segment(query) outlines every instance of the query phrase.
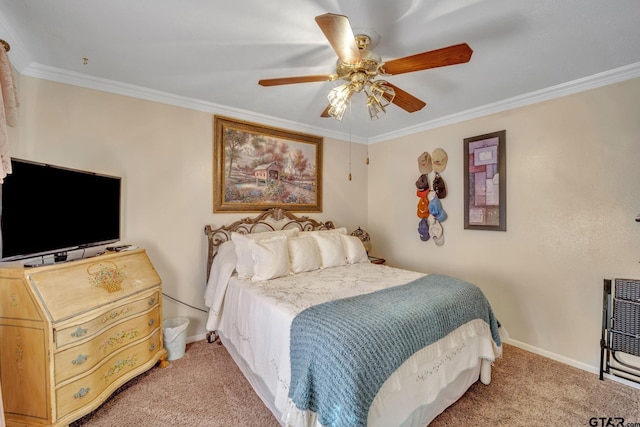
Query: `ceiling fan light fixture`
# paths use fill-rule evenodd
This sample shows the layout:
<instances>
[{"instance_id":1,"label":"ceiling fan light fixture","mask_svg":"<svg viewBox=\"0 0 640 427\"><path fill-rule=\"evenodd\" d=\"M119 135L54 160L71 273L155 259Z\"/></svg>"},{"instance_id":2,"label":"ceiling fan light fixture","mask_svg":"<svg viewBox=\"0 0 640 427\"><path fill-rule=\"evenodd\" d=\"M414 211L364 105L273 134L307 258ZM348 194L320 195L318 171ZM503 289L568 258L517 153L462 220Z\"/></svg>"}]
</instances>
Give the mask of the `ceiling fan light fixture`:
<instances>
[{"instance_id":1,"label":"ceiling fan light fixture","mask_svg":"<svg viewBox=\"0 0 640 427\"><path fill-rule=\"evenodd\" d=\"M376 120L383 116L387 113L382 103L377 100L372 94L367 97L367 107L369 114L371 120Z\"/></svg>"},{"instance_id":2,"label":"ceiling fan light fixture","mask_svg":"<svg viewBox=\"0 0 640 427\"><path fill-rule=\"evenodd\" d=\"M349 84L342 84L335 87L328 92L327 98L329 101L330 105L334 106L338 105L342 103L346 103L350 98L353 92L353 90Z\"/></svg>"},{"instance_id":3,"label":"ceiling fan light fixture","mask_svg":"<svg viewBox=\"0 0 640 427\"><path fill-rule=\"evenodd\" d=\"M329 115L340 121L342 120L344 113L354 91L352 86L349 84L341 84L330 91L327 97L329 101L331 107L328 112Z\"/></svg>"},{"instance_id":4,"label":"ceiling fan light fixture","mask_svg":"<svg viewBox=\"0 0 640 427\"><path fill-rule=\"evenodd\" d=\"M342 121L345 112L348 104L348 100L346 102L333 106L328 110L328 114L332 117L339 121Z\"/></svg>"},{"instance_id":5,"label":"ceiling fan light fixture","mask_svg":"<svg viewBox=\"0 0 640 427\"><path fill-rule=\"evenodd\" d=\"M393 87L389 85L385 80L379 80L372 83L369 89L371 94L382 106L386 106L393 102L393 100L395 97L395 91Z\"/></svg>"}]
</instances>

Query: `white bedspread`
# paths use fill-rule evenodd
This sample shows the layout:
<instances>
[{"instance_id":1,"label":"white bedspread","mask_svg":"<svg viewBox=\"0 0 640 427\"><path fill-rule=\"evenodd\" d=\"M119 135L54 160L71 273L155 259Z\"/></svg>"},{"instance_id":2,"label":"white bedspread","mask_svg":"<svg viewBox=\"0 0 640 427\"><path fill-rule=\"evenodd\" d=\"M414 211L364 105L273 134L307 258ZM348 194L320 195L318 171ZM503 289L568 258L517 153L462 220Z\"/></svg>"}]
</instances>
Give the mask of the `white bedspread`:
<instances>
[{"instance_id":1,"label":"white bedspread","mask_svg":"<svg viewBox=\"0 0 640 427\"><path fill-rule=\"evenodd\" d=\"M240 365L261 398L283 425L308 426L314 425L314 417L298 412L287 403L290 379L289 338L291 322L296 315L307 307L324 302L371 292L387 287L405 284L425 275L420 273L367 263L361 263L299 274L262 282L253 282L232 276L227 285L227 273L212 275L206 292L207 304L211 309L208 330L218 330L231 352L242 358ZM478 360L482 358L491 361L498 357L501 349L494 346L488 326L475 322L470 322L411 358L385 383L370 409L369 426L402 425L414 411L424 410L425 393L436 394L464 372L471 372L469 378L460 388L462 393L477 377ZM409 390L405 384L409 378ZM396 392L403 388L401 395Z\"/></svg>"}]
</instances>

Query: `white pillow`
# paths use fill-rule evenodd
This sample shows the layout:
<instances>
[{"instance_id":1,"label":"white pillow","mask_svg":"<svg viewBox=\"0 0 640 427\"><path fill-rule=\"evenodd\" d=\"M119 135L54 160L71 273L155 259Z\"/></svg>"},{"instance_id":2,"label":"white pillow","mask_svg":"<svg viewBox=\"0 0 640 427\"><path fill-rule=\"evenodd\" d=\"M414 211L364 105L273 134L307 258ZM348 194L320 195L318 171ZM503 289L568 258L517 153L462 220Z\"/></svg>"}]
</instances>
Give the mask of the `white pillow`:
<instances>
[{"instance_id":1,"label":"white pillow","mask_svg":"<svg viewBox=\"0 0 640 427\"><path fill-rule=\"evenodd\" d=\"M316 234L312 236L315 239L319 249L321 261L321 267L325 268L343 265L346 265L347 261L340 234L334 233L324 233L322 234Z\"/></svg>"},{"instance_id":2,"label":"white pillow","mask_svg":"<svg viewBox=\"0 0 640 427\"><path fill-rule=\"evenodd\" d=\"M235 247L237 257L236 270L239 278L250 278L254 272L254 263L249 245L249 241L257 241L283 235L287 237L294 237L298 231L297 229L288 229L284 230L280 230L267 232L263 232L251 234L243 234L235 232L231 232L231 239L236 245L236 249Z\"/></svg>"},{"instance_id":3,"label":"white pillow","mask_svg":"<svg viewBox=\"0 0 640 427\"><path fill-rule=\"evenodd\" d=\"M325 230L300 231L298 233L299 236L306 235L330 234L341 234L346 235L347 231L346 227L340 227L340 228Z\"/></svg>"},{"instance_id":4,"label":"white pillow","mask_svg":"<svg viewBox=\"0 0 640 427\"><path fill-rule=\"evenodd\" d=\"M315 240L312 236L308 235L307 236L295 237L288 239L290 269L292 274L315 270L321 268L321 261L319 249Z\"/></svg>"},{"instance_id":5,"label":"white pillow","mask_svg":"<svg viewBox=\"0 0 640 427\"><path fill-rule=\"evenodd\" d=\"M249 246L252 252L252 257L254 261L254 268L251 280L256 281L269 280L275 278L284 276L289 274L289 256L287 238L284 234L269 239L253 240L249 241Z\"/></svg>"},{"instance_id":6,"label":"white pillow","mask_svg":"<svg viewBox=\"0 0 640 427\"><path fill-rule=\"evenodd\" d=\"M364 262L369 262L368 255L364 246L362 242L358 237L349 235L340 235L345 252L348 265L349 264L354 264Z\"/></svg>"}]
</instances>

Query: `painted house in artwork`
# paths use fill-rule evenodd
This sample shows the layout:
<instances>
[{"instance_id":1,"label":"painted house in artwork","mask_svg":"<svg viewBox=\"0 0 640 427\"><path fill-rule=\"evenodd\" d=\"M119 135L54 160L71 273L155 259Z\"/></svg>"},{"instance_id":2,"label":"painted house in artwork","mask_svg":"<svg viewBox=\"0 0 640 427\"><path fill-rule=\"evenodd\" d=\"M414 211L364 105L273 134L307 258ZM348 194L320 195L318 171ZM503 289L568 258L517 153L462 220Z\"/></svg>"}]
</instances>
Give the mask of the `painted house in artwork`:
<instances>
[{"instance_id":1,"label":"painted house in artwork","mask_svg":"<svg viewBox=\"0 0 640 427\"><path fill-rule=\"evenodd\" d=\"M260 165L254 169L253 174L256 179L256 185L261 181L267 182L269 180L273 180L280 181L280 177L282 172L282 164L276 161L261 165Z\"/></svg>"}]
</instances>

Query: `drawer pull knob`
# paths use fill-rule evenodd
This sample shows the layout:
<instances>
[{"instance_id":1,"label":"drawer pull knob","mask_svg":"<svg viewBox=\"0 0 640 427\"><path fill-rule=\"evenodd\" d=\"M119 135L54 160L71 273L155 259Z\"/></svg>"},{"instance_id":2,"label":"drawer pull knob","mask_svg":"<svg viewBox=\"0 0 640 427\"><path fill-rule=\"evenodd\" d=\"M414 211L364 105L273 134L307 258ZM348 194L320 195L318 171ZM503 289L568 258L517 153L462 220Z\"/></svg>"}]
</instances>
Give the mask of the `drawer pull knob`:
<instances>
[{"instance_id":1,"label":"drawer pull knob","mask_svg":"<svg viewBox=\"0 0 640 427\"><path fill-rule=\"evenodd\" d=\"M86 334L88 330L86 328L82 328L78 327L76 331L71 333L71 336L78 338Z\"/></svg>"},{"instance_id":2,"label":"drawer pull knob","mask_svg":"<svg viewBox=\"0 0 640 427\"><path fill-rule=\"evenodd\" d=\"M154 305L156 301L155 298L150 298L148 302L149 307L150 306Z\"/></svg>"},{"instance_id":3,"label":"drawer pull knob","mask_svg":"<svg viewBox=\"0 0 640 427\"><path fill-rule=\"evenodd\" d=\"M86 388L82 387L75 395L74 393L74 398L82 398L86 396L89 393L90 389L91 388Z\"/></svg>"},{"instance_id":4,"label":"drawer pull knob","mask_svg":"<svg viewBox=\"0 0 640 427\"><path fill-rule=\"evenodd\" d=\"M151 326L155 323L155 319L151 319L148 321L148 325Z\"/></svg>"},{"instance_id":5,"label":"drawer pull knob","mask_svg":"<svg viewBox=\"0 0 640 427\"><path fill-rule=\"evenodd\" d=\"M149 350L150 352L155 350L156 346L155 342L153 345L152 343L149 347Z\"/></svg>"},{"instance_id":6,"label":"drawer pull knob","mask_svg":"<svg viewBox=\"0 0 640 427\"><path fill-rule=\"evenodd\" d=\"M72 361L72 364L77 365L79 365L83 363L88 359L88 355L84 355L80 354L77 358Z\"/></svg>"}]
</instances>

